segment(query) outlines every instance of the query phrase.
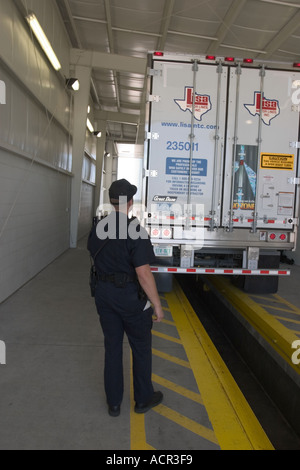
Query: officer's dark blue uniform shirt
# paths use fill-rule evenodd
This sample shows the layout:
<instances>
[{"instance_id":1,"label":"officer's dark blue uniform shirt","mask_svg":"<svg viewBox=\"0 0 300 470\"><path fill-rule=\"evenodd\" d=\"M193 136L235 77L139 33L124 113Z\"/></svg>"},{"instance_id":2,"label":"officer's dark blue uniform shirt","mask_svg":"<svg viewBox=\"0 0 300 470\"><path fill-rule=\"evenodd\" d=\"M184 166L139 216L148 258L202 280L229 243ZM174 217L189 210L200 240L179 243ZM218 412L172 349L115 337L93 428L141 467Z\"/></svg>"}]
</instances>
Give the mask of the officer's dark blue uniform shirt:
<instances>
[{"instance_id":1,"label":"officer's dark blue uniform shirt","mask_svg":"<svg viewBox=\"0 0 300 470\"><path fill-rule=\"evenodd\" d=\"M137 219L129 219L126 214L114 211L105 218L100 221L97 226L93 227L88 240L88 249L93 257L99 249L103 247L96 258L95 263L98 274L106 274L125 273L133 278L136 277L135 268L155 262L155 257L150 239L145 229L139 224ZM96 302L99 307L107 309L113 308L121 313L133 313L137 310L142 310L147 300L138 300L138 287L136 282L128 282L124 288L119 288L115 286L113 282L109 282L99 281L96 291Z\"/></svg>"}]
</instances>

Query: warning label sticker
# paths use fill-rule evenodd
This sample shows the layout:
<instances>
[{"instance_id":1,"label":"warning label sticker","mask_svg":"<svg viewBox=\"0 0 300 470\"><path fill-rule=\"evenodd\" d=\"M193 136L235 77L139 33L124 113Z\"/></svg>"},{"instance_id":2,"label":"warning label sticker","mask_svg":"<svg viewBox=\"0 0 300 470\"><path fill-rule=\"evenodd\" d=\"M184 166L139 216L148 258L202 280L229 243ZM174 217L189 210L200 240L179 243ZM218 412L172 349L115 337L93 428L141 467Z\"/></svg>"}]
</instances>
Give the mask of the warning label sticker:
<instances>
[{"instance_id":1,"label":"warning label sticker","mask_svg":"<svg viewBox=\"0 0 300 470\"><path fill-rule=\"evenodd\" d=\"M261 169L268 169L285 170L289 170L293 171L294 169L294 155L292 154L280 154L262 153L261 156L261 166L260 164Z\"/></svg>"}]
</instances>

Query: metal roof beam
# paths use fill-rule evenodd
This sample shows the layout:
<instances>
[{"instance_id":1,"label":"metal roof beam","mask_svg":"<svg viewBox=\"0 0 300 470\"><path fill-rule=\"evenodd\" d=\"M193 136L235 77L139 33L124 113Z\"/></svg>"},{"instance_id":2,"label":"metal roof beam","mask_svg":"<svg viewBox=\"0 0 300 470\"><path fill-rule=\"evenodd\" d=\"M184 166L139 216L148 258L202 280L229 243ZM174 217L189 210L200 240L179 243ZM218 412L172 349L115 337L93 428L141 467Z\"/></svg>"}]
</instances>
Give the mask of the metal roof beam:
<instances>
[{"instance_id":1,"label":"metal roof beam","mask_svg":"<svg viewBox=\"0 0 300 470\"><path fill-rule=\"evenodd\" d=\"M94 118L97 120L102 120L112 122L116 122L124 124L137 125L138 125L139 121L139 116L130 114L128 113L112 112L108 111L95 111L94 114Z\"/></svg>"},{"instance_id":2,"label":"metal roof beam","mask_svg":"<svg viewBox=\"0 0 300 470\"><path fill-rule=\"evenodd\" d=\"M161 36L158 41L157 44L157 50L159 50L163 51L165 47L166 40L171 19L174 8L175 0L166 0L165 3L161 27Z\"/></svg>"},{"instance_id":3,"label":"metal roof beam","mask_svg":"<svg viewBox=\"0 0 300 470\"><path fill-rule=\"evenodd\" d=\"M233 1L226 14L224 18L221 22L221 24L216 34L217 41L212 43L207 50L207 54L215 54L219 46L223 41L227 34L227 33L240 12L244 6L247 0L233 0Z\"/></svg>"},{"instance_id":4,"label":"metal roof beam","mask_svg":"<svg viewBox=\"0 0 300 470\"><path fill-rule=\"evenodd\" d=\"M139 58L132 57L115 54L109 54L95 51L72 48L70 54L70 60L71 64L101 69L113 70L123 72L135 73L144 75L146 71L147 63L147 59Z\"/></svg>"},{"instance_id":5,"label":"metal roof beam","mask_svg":"<svg viewBox=\"0 0 300 470\"><path fill-rule=\"evenodd\" d=\"M265 48L266 54L264 57L267 58L271 56L274 52L278 50L281 45L299 28L300 20L300 11L298 11L291 19L266 46Z\"/></svg>"}]
</instances>

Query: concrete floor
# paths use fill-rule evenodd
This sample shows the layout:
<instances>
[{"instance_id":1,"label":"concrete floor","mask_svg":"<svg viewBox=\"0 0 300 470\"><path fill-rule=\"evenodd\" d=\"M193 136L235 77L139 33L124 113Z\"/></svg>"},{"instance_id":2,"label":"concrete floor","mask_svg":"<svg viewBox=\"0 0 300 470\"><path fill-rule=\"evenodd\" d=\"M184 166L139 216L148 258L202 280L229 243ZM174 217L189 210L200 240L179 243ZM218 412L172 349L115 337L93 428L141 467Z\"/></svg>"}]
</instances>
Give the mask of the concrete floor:
<instances>
[{"instance_id":1,"label":"concrete floor","mask_svg":"<svg viewBox=\"0 0 300 470\"><path fill-rule=\"evenodd\" d=\"M0 450L130 450L130 410L133 405L130 401L130 385L129 348L126 339L124 345L125 390L121 413L117 420L108 415L103 383L104 342L93 299L91 298L88 282L90 262L84 238L76 249L69 250L6 301L0 305L0 341L4 341L6 346L6 365L0 365ZM292 266L293 275L289 278L281 278L278 293L299 307L298 285L300 267ZM161 338L155 337L156 347ZM170 404L171 398L165 400ZM183 448L191 448L188 444Z\"/></svg>"},{"instance_id":2,"label":"concrete floor","mask_svg":"<svg viewBox=\"0 0 300 470\"><path fill-rule=\"evenodd\" d=\"M102 377L104 351L103 338L93 300L90 295L88 277L90 262L84 239L77 249L68 251L0 306L0 340L6 343L6 365L0 365L0 449L35 449L78 449L106 449L130 449L129 414L130 410L129 387L129 373L125 380L125 394L116 434L109 432L112 425L112 418L108 416ZM125 361L129 365L129 349L126 343L124 349Z\"/></svg>"}]
</instances>

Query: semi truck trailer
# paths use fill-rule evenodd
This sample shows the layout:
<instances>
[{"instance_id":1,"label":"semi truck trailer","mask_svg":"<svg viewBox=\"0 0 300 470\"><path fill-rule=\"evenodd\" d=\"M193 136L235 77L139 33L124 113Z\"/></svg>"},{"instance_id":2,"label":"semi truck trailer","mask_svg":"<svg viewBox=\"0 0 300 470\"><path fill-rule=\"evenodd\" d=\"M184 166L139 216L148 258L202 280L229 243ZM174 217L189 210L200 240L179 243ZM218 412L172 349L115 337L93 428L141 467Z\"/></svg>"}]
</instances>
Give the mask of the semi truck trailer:
<instances>
[{"instance_id":1,"label":"semi truck trailer","mask_svg":"<svg viewBox=\"0 0 300 470\"><path fill-rule=\"evenodd\" d=\"M289 270L280 268L280 254L296 249L299 205L299 131L300 69L292 64L266 63L245 59L192 56L152 52L149 56L147 107L143 185L144 224L150 235L159 263L151 269L158 274L169 275L173 273L196 274L218 274L231 275L245 290L276 291L279 277L291 274Z\"/></svg>"}]
</instances>

